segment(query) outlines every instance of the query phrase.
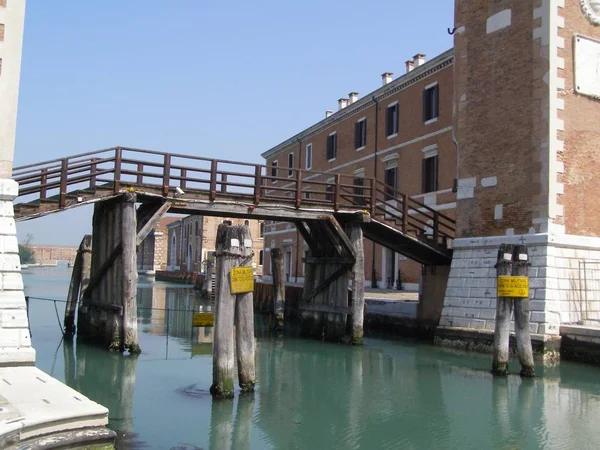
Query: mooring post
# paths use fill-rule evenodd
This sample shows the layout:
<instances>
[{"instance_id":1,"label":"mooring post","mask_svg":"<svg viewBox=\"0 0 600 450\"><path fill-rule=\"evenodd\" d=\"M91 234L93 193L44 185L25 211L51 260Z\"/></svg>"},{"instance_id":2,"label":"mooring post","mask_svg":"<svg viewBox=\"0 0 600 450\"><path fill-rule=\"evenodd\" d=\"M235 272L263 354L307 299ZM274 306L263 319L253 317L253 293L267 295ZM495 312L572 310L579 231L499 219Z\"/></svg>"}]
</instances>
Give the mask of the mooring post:
<instances>
[{"instance_id":1,"label":"mooring post","mask_svg":"<svg viewBox=\"0 0 600 450\"><path fill-rule=\"evenodd\" d=\"M243 396L238 399L233 426L232 440L232 444L231 448L238 450L249 450L251 447L251 439L252 423L254 408L254 396Z\"/></svg>"},{"instance_id":2,"label":"mooring post","mask_svg":"<svg viewBox=\"0 0 600 450\"><path fill-rule=\"evenodd\" d=\"M363 233L362 227L358 224L351 224L350 237L355 253L356 259L353 267L352 278L352 330L351 343L354 345L361 345L363 340L364 304L364 285L365 281L364 268L364 256Z\"/></svg>"},{"instance_id":3,"label":"mooring post","mask_svg":"<svg viewBox=\"0 0 600 450\"><path fill-rule=\"evenodd\" d=\"M529 327L529 312L530 312L528 291L526 296L514 298L515 324L515 330L518 354L522 369L520 373L522 377L530 378L535 376L532 346L531 341ZM526 245L516 245L513 250L513 260L512 275L519 277L528 277L529 262L528 259L528 251Z\"/></svg>"},{"instance_id":4,"label":"mooring post","mask_svg":"<svg viewBox=\"0 0 600 450\"><path fill-rule=\"evenodd\" d=\"M233 332L235 304L235 297L231 292L229 277L232 268L236 266L240 258L240 244L236 228L227 223L223 223L218 226L216 241L216 291L214 329L213 356L213 383L210 390L212 396L218 398L231 398L234 394L233 388L234 368L234 336Z\"/></svg>"},{"instance_id":5,"label":"mooring post","mask_svg":"<svg viewBox=\"0 0 600 450\"><path fill-rule=\"evenodd\" d=\"M135 207L136 195L132 193L125 193L122 201L121 226L122 258L122 272L121 276L122 283L121 290L123 310L123 314L121 322L122 331L121 336L121 345L122 349L128 349L130 353L139 353L140 349L138 340L136 295L137 291L137 281L138 279L136 257L136 243L137 233L136 214Z\"/></svg>"},{"instance_id":6,"label":"mooring post","mask_svg":"<svg viewBox=\"0 0 600 450\"><path fill-rule=\"evenodd\" d=\"M271 259L273 282L273 294L274 316L275 319L274 326L277 330L282 330L284 326L285 289L285 280L283 260L283 255L280 248L273 248L271 251Z\"/></svg>"},{"instance_id":7,"label":"mooring post","mask_svg":"<svg viewBox=\"0 0 600 450\"><path fill-rule=\"evenodd\" d=\"M85 235L80 244L73 267L65 311L64 326L64 333L65 337L72 337L76 331L75 320L75 312L80 299L81 294L85 289L89 283L92 237L91 235Z\"/></svg>"},{"instance_id":8,"label":"mooring post","mask_svg":"<svg viewBox=\"0 0 600 450\"><path fill-rule=\"evenodd\" d=\"M236 303L236 344L238 375L239 385L242 392L254 392L256 382L255 367L255 347L254 324L253 295L253 291L237 294ZM241 225L235 227L238 232L240 248L240 255L239 266L249 268L251 277L252 275L253 244L249 225Z\"/></svg>"},{"instance_id":9,"label":"mooring post","mask_svg":"<svg viewBox=\"0 0 600 450\"><path fill-rule=\"evenodd\" d=\"M509 350L510 320L513 301L513 297L501 297L498 291L493 349L493 362L492 373L495 375L507 375L508 370ZM497 262L496 266L497 272L497 285L500 285L499 278L505 276L511 276L512 272L513 244L502 244L498 251Z\"/></svg>"}]
</instances>

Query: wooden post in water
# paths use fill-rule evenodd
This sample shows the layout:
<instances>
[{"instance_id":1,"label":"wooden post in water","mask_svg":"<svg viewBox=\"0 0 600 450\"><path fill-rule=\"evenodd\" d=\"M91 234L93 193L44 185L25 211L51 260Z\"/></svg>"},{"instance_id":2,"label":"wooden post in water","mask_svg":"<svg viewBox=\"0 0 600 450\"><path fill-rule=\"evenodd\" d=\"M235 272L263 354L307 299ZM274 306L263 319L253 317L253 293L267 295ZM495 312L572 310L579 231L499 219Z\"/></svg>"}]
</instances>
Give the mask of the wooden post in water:
<instances>
[{"instance_id":1,"label":"wooden post in water","mask_svg":"<svg viewBox=\"0 0 600 450\"><path fill-rule=\"evenodd\" d=\"M236 303L236 344L238 375L239 385L242 392L254 392L256 382L255 367L255 347L254 324L253 295L253 291L237 294ZM234 227L238 232L240 258L237 265L249 267L252 271L253 244L249 225L241 225Z\"/></svg>"},{"instance_id":2,"label":"wooden post in water","mask_svg":"<svg viewBox=\"0 0 600 450\"><path fill-rule=\"evenodd\" d=\"M349 232L350 238L355 252L356 260L352 272L352 328L351 343L354 345L361 345L363 338L364 304L364 285L365 281L364 268L364 256L363 231L360 224L351 224Z\"/></svg>"},{"instance_id":3,"label":"wooden post in water","mask_svg":"<svg viewBox=\"0 0 600 450\"><path fill-rule=\"evenodd\" d=\"M513 301L513 297L502 297L498 296L497 303L493 350L493 361L492 374L506 376L508 371L509 349L510 320ZM497 272L497 277L512 275L513 244L502 244L498 251L497 262L496 266Z\"/></svg>"},{"instance_id":4,"label":"wooden post in water","mask_svg":"<svg viewBox=\"0 0 600 450\"><path fill-rule=\"evenodd\" d=\"M83 283L85 275L84 254L88 256L87 260L89 261L89 256L91 252L91 245L92 235L85 235L80 244L73 267L72 275L67 298L67 302L65 310L64 327L64 333L65 337L72 337L76 331L75 320L75 315L77 306L80 298L80 294L86 287ZM87 278L89 283L89 267L88 265Z\"/></svg>"},{"instance_id":5,"label":"wooden post in water","mask_svg":"<svg viewBox=\"0 0 600 450\"><path fill-rule=\"evenodd\" d=\"M229 277L232 268L236 266L240 258L240 245L237 230L229 224L223 223L218 226L216 241L216 291L213 354L213 383L210 390L212 396L218 398L231 398L234 394L233 388L234 366L234 340L233 329L234 323L235 297L231 292Z\"/></svg>"},{"instance_id":6,"label":"wooden post in water","mask_svg":"<svg viewBox=\"0 0 600 450\"><path fill-rule=\"evenodd\" d=\"M138 280L136 254L137 244L137 229L135 203L136 199L136 195L132 193L125 193L121 205L121 227L120 231L122 247L121 272L121 291L123 310L123 315L121 319L121 325L122 329L121 336L121 350L128 349L130 353L139 353L140 349L138 340L137 319L137 307L136 303L137 285Z\"/></svg>"},{"instance_id":7,"label":"wooden post in water","mask_svg":"<svg viewBox=\"0 0 600 450\"><path fill-rule=\"evenodd\" d=\"M285 294L285 280L283 260L283 255L280 248L273 248L271 251L271 261L273 281L273 287L274 319L275 317L274 327L278 330L282 330L284 326L284 316Z\"/></svg>"},{"instance_id":8,"label":"wooden post in water","mask_svg":"<svg viewBox=\"0 0 600 450\"><path fill-rule=\"evenodd\" d=\"M531 341L529 327L529 314L530 310L529 303L529 296L514 299L515 317L515 330L518 354L522 369L521 368L520 376L530 378L535 376L532 346ZM529 266L527 246L523 245L516 245L513 250L513 263L512 276L528 277L528 270Z\"/></svg>"}]
</instances>

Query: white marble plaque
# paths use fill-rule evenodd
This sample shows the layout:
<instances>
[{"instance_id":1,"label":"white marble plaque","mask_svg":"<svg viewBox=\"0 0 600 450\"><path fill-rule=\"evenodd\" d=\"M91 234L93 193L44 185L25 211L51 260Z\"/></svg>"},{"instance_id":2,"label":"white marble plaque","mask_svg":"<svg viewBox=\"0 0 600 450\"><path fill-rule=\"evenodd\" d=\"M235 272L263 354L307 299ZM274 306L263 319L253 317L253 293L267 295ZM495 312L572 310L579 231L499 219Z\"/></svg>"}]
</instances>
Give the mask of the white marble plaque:
<instances>
[{"instance_id":1,"label":"white marble plaque","mask_svg":"<svg viewBox=\"0 0 600 450\"><path fill-rule=\"evenodd\" d=\"M577 93L589 96L596 98L600 98L600 41L595 40L581 35L575 35L575 89Z\"/></svg>"}]
</instances>

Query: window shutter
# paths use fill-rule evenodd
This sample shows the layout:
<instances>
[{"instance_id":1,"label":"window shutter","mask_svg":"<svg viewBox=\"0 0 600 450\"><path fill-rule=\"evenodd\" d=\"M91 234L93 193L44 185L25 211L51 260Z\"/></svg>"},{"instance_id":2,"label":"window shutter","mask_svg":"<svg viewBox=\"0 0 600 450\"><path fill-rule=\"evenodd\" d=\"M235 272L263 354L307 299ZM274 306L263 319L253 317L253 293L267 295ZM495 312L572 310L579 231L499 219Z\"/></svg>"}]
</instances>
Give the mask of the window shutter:
<instances>
[{"instance_id":1,"label":"window shutter","mask_svg":"<svg viewBox=\"0 0 600 450\"><path fill-rule=\"evenodd\" d=\"M356 122L355 125L355 149L357 149L361 147L361 138L360 134L361 132L361 128L360 126L361 122Z\"/></svg>"},{"instance_id":2,"label":"window shutter","mask_svg":"<svg viewBox=\"0 0 600 450\"><path fill-rule=\"evenodd\" d=\"M391 116L390 118L391 112L391 108L388 107L386 111L386 135L388 136L392 134L391 127Z\"/></svg>"},{"instance_id":3,"label":"window shutter","mask_svg":"<svg viewBox=\"0 0 600 450\"><path fill-rule=\"evenodd\" d=\"M423 121L425 122L430 119L429 118L428 109L429 109L428 100L428 90L424 90L423 93Z\"/></svg>"},{"instance_id":4,"label":"window shutter","mask_svg":"<svg viewBox=\"0 0 600 450\"><path fill-rule=\"evenodd\" d=\"M426 193L427 191L427 159L423 159L422 162L422 193Z\"/></svg>"},{"instance_id":5,"label":"window shutter","mask_svg":"<svg viewBox=\"0 0 600 450\"><path fill-rule=\"evenodd\" d=\"M364 146L366 146L367 140L367 119L366 119L362 121L362 140L361 144Z\"/></svg>"},{"instance_id":6,"label":"window shutter","mask_svg":"<svg viewBox=\"0 0 600 450\"><path fill-rule=\"evenodd\" d=\"M439 113L439 85L437 85L433 88L432 92L433 98L432 104L433 102L432 111L432 118L438 117Z\"/></svg>"}]
</instances>

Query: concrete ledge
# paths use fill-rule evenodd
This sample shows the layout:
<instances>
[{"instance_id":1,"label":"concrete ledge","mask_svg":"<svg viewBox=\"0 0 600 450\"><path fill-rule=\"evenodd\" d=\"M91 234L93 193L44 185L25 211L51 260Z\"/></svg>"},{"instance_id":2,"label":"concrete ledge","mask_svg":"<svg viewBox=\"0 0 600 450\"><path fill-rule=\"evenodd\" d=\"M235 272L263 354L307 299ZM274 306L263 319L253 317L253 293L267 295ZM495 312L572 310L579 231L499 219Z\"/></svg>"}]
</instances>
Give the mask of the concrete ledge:
<instances>
[{"instance_id":1,"label":"concrete ledge","mask_svg":"<svg viewBox=\"0 0 600 450\"><path fill-rule=\"evenodd\" d=\"M434 341L437 345L457 348L469 351L474 351L486 353L492 353L493 349L492 345L494 333L492 331L453 327L437 327ZM555 336L536 334L532 334L531 337L533 350L537 357L541 357L546 362L552 362L559 359L560 340L560 336ZM516 342L514 333L511 333L509 343L511 354L516 355Z\"/></svg>"},{"instance_id":2,"label":"concrete ledge","mask_svg":"<svg viewBox=\"0 0 600 450\"><path fill-rule=\"evenodd\" d=\"M5 448L11 444L23 449L22 443L43 438L50 438L58 434L93 429L104 430L108 422L108 410L43 372L35 367L8 367L0 368L0 448Z\"/></svg>"},{"instance_id":3,"label":"concrete ledge","mask_svg":"<svg viewBox=\"0 0 600 450\"><path fill-rule=\"evenodd\" d=\"M561 348L561 356L570 360L600 365L600 327L593 327L577 325L564 325L560 327L560 332L562 337Z\"/></svg>"}]
</instances>

